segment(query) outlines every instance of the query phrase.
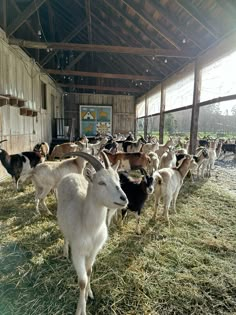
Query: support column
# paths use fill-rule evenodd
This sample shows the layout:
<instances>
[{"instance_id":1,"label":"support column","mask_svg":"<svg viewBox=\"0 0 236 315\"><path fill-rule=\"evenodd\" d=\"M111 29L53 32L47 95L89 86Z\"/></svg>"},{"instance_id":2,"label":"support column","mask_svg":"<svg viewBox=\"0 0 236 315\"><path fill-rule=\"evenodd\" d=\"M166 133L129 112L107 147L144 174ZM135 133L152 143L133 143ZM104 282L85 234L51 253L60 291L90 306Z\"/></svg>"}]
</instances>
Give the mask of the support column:
<instances>
[{"instance_id":1,"label":"support column","mask_svg":"<svg viewBox=\"0 0 236 315\"><path fill-rule=\"evenodd\" d=\"M159 143L162 144L163 144L164 140L164 125L165 113L164 115L165 109L165 90L162 82L161 85L161 97L160 112L159 135Z\"/></svg>"},{"instance_id":2,"label":"support column","mask_svg":"<svg viewBox=\"0 0 236 315\"><path fill-rule=\"evenodd\" d=\"M147 97L145 94L145 111L144 126L144 139L147 139L148 121L148 117L147 119L148 111L147 101Z\"/></svg>"},{"instance_id":3,"label":"support column","mask_svg":"<svg viewBox=\"0 0 236 315\"><path fill-rule=\"evenodd\" d=\"M198 124L199 114L199 107L198 103L200 102L200 84L201 86L200 77L200 73L198 59L195 60L194 69L194 85L193 102L191 119L190 136L190 140L189 153L191 154L195 154L195 152L197 144Z\"/></svg>"}]
</instances>

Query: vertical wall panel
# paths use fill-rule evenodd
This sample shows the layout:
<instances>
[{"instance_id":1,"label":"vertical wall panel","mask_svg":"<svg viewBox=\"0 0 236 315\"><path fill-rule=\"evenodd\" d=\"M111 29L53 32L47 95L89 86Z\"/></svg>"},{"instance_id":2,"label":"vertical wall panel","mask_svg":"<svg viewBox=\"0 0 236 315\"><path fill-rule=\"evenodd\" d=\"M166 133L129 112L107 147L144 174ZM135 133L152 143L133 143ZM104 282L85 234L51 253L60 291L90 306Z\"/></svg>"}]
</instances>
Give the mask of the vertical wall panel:
<instances>
[{"instance_id":1,"label":"vertical wall panel","mask_svg":"<svg viewBox=\"0 0 236 315\"><path fill-rule=\"evenodd\" d=\"M63 93L47 75L41 73L40 69L33 59L29 58L18 46L9 46L5 38L4 32L0 29L0 94L6 95L7 94L19 99L25 100L24 105L25 109L32 109L37 111L37 117L20 115L20 109L15 101L14 106L10 104L10 100L6 105L0 106L0 140L5 139L9 141L2 143L2 148L6 150L10 154L16 153L28 150L32 150L34 145L38 142L44 141L51 142L52 136L51 126L54 111L51 108L51 94L55 95L55 105L57 109L57 114L62 117L64 109L62 99ZM41 109L41 80L42 78L47 86L47 110ZM0 178L6 175L5 169L0 163Z\"/></svg>"}]
</instances>

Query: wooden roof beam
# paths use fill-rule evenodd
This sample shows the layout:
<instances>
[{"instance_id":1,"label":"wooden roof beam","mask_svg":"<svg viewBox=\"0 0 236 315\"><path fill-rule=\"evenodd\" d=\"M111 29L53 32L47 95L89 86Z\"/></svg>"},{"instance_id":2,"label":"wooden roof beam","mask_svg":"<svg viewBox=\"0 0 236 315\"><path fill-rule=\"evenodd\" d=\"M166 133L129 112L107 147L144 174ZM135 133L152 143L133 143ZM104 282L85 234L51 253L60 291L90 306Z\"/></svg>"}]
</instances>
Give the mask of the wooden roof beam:
<instances>
[{"instance_id":1,"label":"wooden roof beam","mask_svg":"<svg viewBox=\"0 0 236 315\"><path fill-rule=\"evenodd\" d=\"M115 35L117 37L118 37L122 44L126 44L127 38L124 39L120 32L118 32L112 28L111 27L109 28L105 22L104 24L104 20L102 21L98 16L94 16L94 19L100 23L101 23L104 28L108 31ZM126 31L135 43L137 43L141 46L145 46L143 42L142 42L135 36L125 24L126 23L121 24L120 19L117 19L113 18L114 21L118 26ZM153 63L149 59L148 57L143 57L145 63L146 62L149 66L149 67L153 67ZM106 7L100 5L102 12L108 15L107 8L104 8ZM162 73L164 75L168 74L165 72L164 74L162 70L163 69L158 68L158 72ZM99 10L97 6L97 10L99 13ZM166 66L169 67L169 66L170 65ZM173 69L170 70L173 71Z\"/></svg>"},{"instance_id":2,"label":"wooden roof beam","mask_svg":"<svg viewBox=\"0 0 236 315\"><path fill-rule=\"evenodd\" d=\"M178 50L181 50L181 47L172 34L161 24L157 21L155 20L149 15L136 3L134 5L134 2L130 0L122 0L123 4L124 3L136 13L139 17L141 19L146 23L148 24L157 32L163 37L173 46Z\"/></svg>"},{"instance_id":3,"label":"wooden roof beam","mask_svg":"<svg viewBox=\"0 0 236 315\"><path fill-rule=\"evenodd\" d=\"M34 30L29 21L26 21L26 24L33 35L34 37L38 39L38 35L36 31ZM15 0L11 0L11 2L18 14L22 14L22 12L18 6Z\"/></svg>"},{"instance_id":4,"label":"wooden roof beam","mask_svg":"<svg viewBox=\"0 0 236 315\"><path fill-rule=\"evenodd\" d=\"M112 3L111 5L111 2L107 0L103 0L106 5L110 8L119 16L120 16L130 23L135 28L141 33L145 35L151 42L153 44L158 47L163 47L163 43L161 42L157 38L153 38L146 30L141 28L133 18L124 12L121 11L117 5L117 3ZM73 1L77 1L79 0L75 0Z\"/></svg>"},{"instance_id":5,"label":"wooden roof beam","mask_svg":"<svg viewBox=\"0 0 236 315\"><path fill-rule=\"evenodd\" d=\"M201 40L193 34L185 27L181 25L180 24L178 20L174 14L170 14L172 13L166 9L160 2L155 1L154 4L154 5L158 12L162 13L161 14L166 20L180 31L186 39L188 39L196 46L202 50L204 48L202 45Z\"/></svg>"},{"instance_id":6,"label":"wooden roof beam","mask_svg":"<svg viewBox=\"0 0 236 315\"><path fill-rule=\"evenodd\" d=\"M195 6L188 0L175 0L184 10L200 24L206 29L208 33L209 33L216 39L218 39L220 36L219 32L213 28L213 26L207 21L207 17L205 18L202 12L199 11L196 6Z\"/></svg>"},{"instance_id":7,"label":"wooden roof beam","mask_svg":"<svg viewBox=\"0 0 236 315\"><path fill-rule=\"evenodd\" d=\"M220 5L223 10L230 18L231 19L235 22L236 20L236 9L235 4L234 6L231 2L224 0L216 0L216 3L217 1L218 5Z\"/></svg>"},{"instance_id":8,"label":"wooden roof beam","mask_svg":"<svg viewBox=\"0 0 236 315\"><path fill-rule=\"evenodd\" d=\"M133 80L152 81L159 81L162 79L161 78L156 76L136 75L124 74L116 73L118 74L110 73L88 72L82 71L66 70L46 69L44 70L50 74L60 75L64 76L65 75L74 76L93 77L107 78L114 79L120 79Z\"/></svg>"},{"instance_id":9,"label":"wooden roof beam","mask_svg":"<svg viewBox=\"0 0 236 315\"><path fill-rule=\"evenodd\" d=\"M49 26L51 37L54 42L55 40L55 15L54 13L51 5L50 2L47 1L48 12Z\"/></svg>"},{"instance_id":10,"label":"wooden roof beam","mask_svg":"<svg viewBox=\"0 0 236 315\"><path fill-rule=\"evenodd\" d=\"M103 91L110 91L119 92L136 93L141 93L145 91L138 88L117 87L106 86L94 85L87 85L69 84L57 84L61 87L66 88L72 88L85 89L89 89Z\"/></svg>"},{"instance_id":11,"label":"wooden roof beam","mask_svg":"<svg viewBox=\"0 0 236 315\"><path fill-rule=\"evenodd\" d=\"M67 71L68 70L74 67L86 54L86 52L84 52L80 53L76 58L75 56L75 59L70 62L66 67Z\"/></svg>"},{"instance_id":12,"label":"wooden roof beam","mask_svg":"<svg viewBox=\"0 0 236 315\"><path fill-rule=\"evenodd\" d=\"M85 26L86 28L87 22L88 21L83 21L83 22L73 29L73 31L68 34L63 40L63 42L68 42L74 38ZM54 51L48 55L40 62L43 67L46 64L55 56L56 52ZM37 47L40 49L45 49L43 48ZM35 48L33 47L27 47L30 48ZM61 49L63 48L59 48L57 49ZM46 48L50 48L49 47L46 47ZM53 48L54 47L50 47L51 48Z\"/></svg>"},{"instance_id":13,"label":"wooden roof beam","mask_svg":"<svg viewBox=\"0 0 236 315\"><path fill-rule=\"evenodd\" d=\"M25 23L27 19L43 5L46 0L34 0L20 15L15 18L11 24L7 27L7 31L6 32L8 36L12 35L19 27Z\"/></svg>"},{"instance_id":14,"label":"wooden roof beam","mask_svg":"<svg viewBox=\"0 0 236 315\"><path fill-rule=\"evenodd\" d=\"M51 48L57 50L68 50L81 51L85 51L89 52L90 51L107 53L108 52L120 54L131 54L138 55L170 57L183 58L193 58L195 55L194 50L190 49L191 50L186 50L181 52L173 49L146 48L138 47L132 47L118 46L106 45L86 44L82 44L63 42L40 42L28 41L21 39L16 39L12 38L14 39L9 39L9 45L18 45L22 47L28 48L39 49L44 49Z\"/></svg>"},{"instance_id":15,"label":"wooden roof beam","mask_svg":"<svg viewBox=\"0 0 236 315\"><path fill-rule=\"evenodd\" d=\"M85 1L85 5L87 20L88 24L87 22L88 32L88 40L91 45L92 43L92 30L91 15L90 0L86 0L88 1Z\"/></svg>"},{"instance_id":16,"label":"wooden roof beam","mask_svg":"<svg viewBox=\"0 0 236 315\"><path fill-rule=\"evenodd\" d=\"M2 7L2 14L3 28L5 32L7 28L7 1L5 0L3 0Z\"/></svg>"}]
</instances>

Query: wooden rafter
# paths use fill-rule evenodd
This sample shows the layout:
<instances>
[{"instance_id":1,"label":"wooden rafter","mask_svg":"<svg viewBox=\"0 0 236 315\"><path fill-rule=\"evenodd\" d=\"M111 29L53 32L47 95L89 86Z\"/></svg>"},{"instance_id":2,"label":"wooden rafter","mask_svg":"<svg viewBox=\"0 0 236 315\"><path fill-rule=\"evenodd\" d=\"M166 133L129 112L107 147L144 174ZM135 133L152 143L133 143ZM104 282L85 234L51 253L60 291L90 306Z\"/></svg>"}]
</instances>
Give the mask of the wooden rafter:
<instances>
[{"instance_id":1,"label":"wooden rafter","mask_svg":"<svg viewBox=\"0 0 236 315\"><path fill-rule=\"evenodd\" d=\"M38 35L37 33L33 28L29 21L26 21L26 24L34 37L38 39ZM18 6L15 0L11 0L11 2L15 9L19 15L23 13L22 12Z\"/></svg>"},{"instance_id":2,"label":"wooden rafter","mask_svg":"<svg viewBox=\"0 0 236 315\"><path fill-rule=\"evenodd\" d=\"M116 14L116 15L121 16L134 27L142 34L144 34L151 42L153 44L157 47L163 47L163 44L156 38L155 38L149 34L146 30L142 28L138 25L136 20L124 12L121 12L121 11L117 5L117 3L116 2L111 4L111 2L107 0L103 0L105 4L113 10ZM78 0L73 0L76 1ZM165 48L165 45L164 46Z\"/></svg>"},{"instance_id":3,"label":"wooden rafter","mask_svg":"<svg viewBox=\"0 0 236 315\"><path fill-rule=\"evenodd\" d=\"M88 24L87 22L88 32L88 40L91 45L92 43L92 28L91 15L90 0L86 0L85 3L86 12L87 20Z\"/></svg>"},{"instance_id":4,"label":"wooden rafter","mask_svg":"<svg viewBox=\"0 0 236 315\"><path fill-rule=\"evenodd\" d=\"M175 0L184 10L200 24L206 29L208 33L209 33L216 39L218 39L221 34L207 21L207 18L204 17L203 13L198 10L196 6L195 6L188 0Z\"/></svg>"},{"instance_id":5,"label":"wooden rafter","mask_svg":"<svg viewBox=\"0 0 236 315\"><path fill-rule=\"evenodd\" d=\"M134 93L138 93L145 92L140 89L136 88L118 87L105 86L97 85L88 85L70 84L58 84L60 87L69 88L87 89L103 91L108 91L121 92Z\"/></svg>"},{"instance_id":6,"label":"wooden rafter","mask_svg":"<svg viewBox=\"0 0 236 315\"><path fill-rule=\"evenodd\" d=\"M126 4L129 7L144 21L153 28L157 32L163 37L173 46L178 50L181 50L181 48L179 44L174 37L162 24L157 21L153 19L153 17L149 15L136 3L134 5L134 2L129 0L122 0L122 2Z\"/></svg>"},{"instance_id":7,"label":"wooden rafter","mask_svg":"<svg viewBox=\"0 0 236 315\"><path fill-rule=\"evenodd\" d=\"M3 0L2 7L3 23L3 29L6 30L7 28L7 1L5 0Z\"/></svg>"},{"instance_id":8,"label":"wooden rafter","mask_svg":"<svg viewBox=\"0 0 236 315\"><path fill-rule=\"evenodd\" d=\"M75 56L75 59L70 62L66 67L67 71L68 70L74 67L86 54L86 52L84 52L80 53L76 58Z\"/></svg>"},{"instance_id":9,"label":"wooden rafter","mask_svg":"<svg viewBox=\"0 0 236 315\"><path fill-rule=\"evenodd\" d=\"M11 24L7 27L7 32L8 36L12 35L19 27L25 23L27 19L43 5L46 0L34 0L19 16L15 18Z\"/></svg>"},{"instance_id":10,"label":"wooden rafter","mask_svg":"<svg viewBox=\"0 0 236 315\"><path fill-rule=\"evenodd\" d=\"M47 1L48 13L49 25L51 37L54 42L55 40L55 15L54 13L51 5L50 2Z\"/></svg>"},{"instance_id":11,"label":"wooden rafter","mask_svg":"<svg viewBox=\"0 0 236 315\"><path fill-rule=\"evenodd\" d=\"M112 27L108 27L106 23L105 24L103 19L102 21L98 16L94 16L95 21L101 23L103 29L105 29L109 32L113 34L121 41L121 43L125 45L128 39L129 42L129 38L125 38L123 37L121 32L119 32ZM115 17L117 15L114 15L113 19L115 22L119 27L127 32L132 40L136 43L142 47L145 46L143 42L141 42L140 38L136 38L138 37L134 35L126 25L125 23L121 24L120 20ZM152 67L153 69L153 64L149 58L144 56L142 56L143 59L145 64L148 64L148 67ZM103 13L104 13L107 15L108 15L107 8L103 6L102 7L101 4L99 6ZM165 70L164 74L162 70L163 69L158 68L158 72L162 73L164 75L168 74L167 73ZM98 7L97 6L96 10L98 13L100 11ZM169 65L167 65L166 68L169 68ZM134 67L134 66L135 65L131 66ZM173 71L173 69L170 70Z\"/></svg>"},{"instance_id":12,"label":"wooden rafter","mask_svg":"<svg viewBox=\"0 0 236 315\"><path fill-rule=\"evenodd\" d=\"M205 48L203 47L200 39L190 32L191 31L184 26L180 25L180 23L174 14L171 14L160 2L156 1L153 4L157 10L166 20L180 31L186 39L188 39L194 43L194 45L201 49Z\"/></svg>"},{"instance_id":13,"label":"wooden rafter","mask_svg":"<svg viewBox=\"0 0 236 315\"><path fill-rule=\"evenodd\" d=\"M231 19L235 21L236 19L236 9L235 5L233 5L230 1L224 0L216 0L216 1L222 8L225 12Z\"/></svg>"},{"instance_id":14,"label":"wooden rafter","mask_svg":"<svg viewBox=\"0 0 236 315\"><path fill-rule=\"evenodd\" d=\"M40 42L28 41L21 39L10 39L9 42L12 45L18 45L22 47L28 48L39 49L47 49L47 48L68 50L83 51L87 51L101 52L105 53L108 52L122 54L128 54L152 56L154 55L156 56L182 58L190 58L190 59L194 57L194 50L179 51L172 49L166 49L148 48L116 46L108 45L83 44L62 42L58 43L59 42Z\"/></svg>"},{"instance_id":15,"label":"wooden rafter","mask_svg":"<svg viewBox=\"0 0 236 315\"><path fill-rule=\"evenodd\" d=\"M87 21L84 21L80 24L71 32L63 39L63 42L68 42L74 38L80 31L86 27L87 23ZM40 62L43 67L46 64L55 56L56 52L54 51L48 55ZM37 47L40 49L45 49L43 48ZM50 48L49 47L46 47L46 48ZM53 48L54 47L50 47L51 48ZM33 48L32 46L31 48ZM59 47L58 49L60 49Z\"/></svg>"},{"instance_id":16,"label":"wooden rafter","mask_svg":"<svg viewBox=\"0 0 236 315\"><path fill-rule=\"evenodd\" d=\"M44 69L50 74L53 74L65 76L64 75L74 76L93 77L107 78L114 79L138 80L147 81L158 81L162 80L160 78L156 76L138 75L123 74L117 73L118 74L110 73L88 72L82 71L66 70Z\"/></svg>"}]
</instances>

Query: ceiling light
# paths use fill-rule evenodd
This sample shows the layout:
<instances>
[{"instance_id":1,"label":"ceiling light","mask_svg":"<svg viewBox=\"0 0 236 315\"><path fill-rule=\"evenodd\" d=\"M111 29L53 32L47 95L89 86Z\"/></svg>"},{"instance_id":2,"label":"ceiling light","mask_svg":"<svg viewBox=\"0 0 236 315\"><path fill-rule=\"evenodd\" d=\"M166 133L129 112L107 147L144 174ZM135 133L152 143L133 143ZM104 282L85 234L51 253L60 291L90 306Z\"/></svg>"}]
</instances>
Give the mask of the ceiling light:
<instances>
[{"instance_id":1,"label":"ceiling light","mask_svg":"<svg viewBox=\"0 0 236 315\"><path fill-rule=\"evenodd\" d=\"M166 59L165 58L164 63L167 63L169 61Z\"/></svg>"}]
</instances>

